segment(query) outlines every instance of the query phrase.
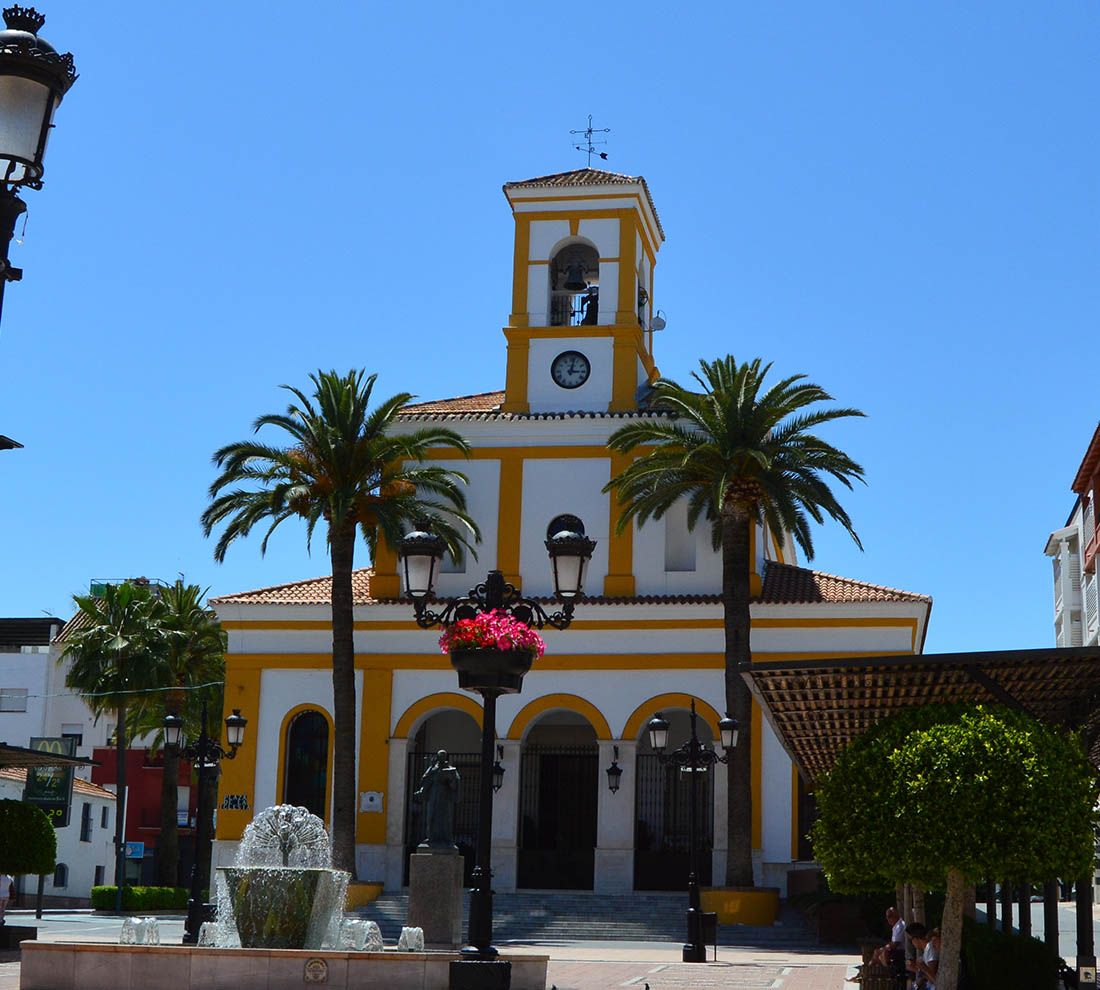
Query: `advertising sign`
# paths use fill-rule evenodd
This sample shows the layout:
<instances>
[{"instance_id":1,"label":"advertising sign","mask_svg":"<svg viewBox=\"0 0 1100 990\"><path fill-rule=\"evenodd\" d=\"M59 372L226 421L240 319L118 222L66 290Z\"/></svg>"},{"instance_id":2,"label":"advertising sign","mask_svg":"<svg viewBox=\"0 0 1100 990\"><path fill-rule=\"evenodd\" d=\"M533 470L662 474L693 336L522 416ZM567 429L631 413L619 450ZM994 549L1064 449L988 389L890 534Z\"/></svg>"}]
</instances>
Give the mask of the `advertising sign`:
<instances>
[{"instance_id":1,"label":"advertising sign","mask_svg":"<svg viewBox=\"0 0 1100 990\"><path fill-rule=\"evenodd\" d=\"M23 800L38 805L49 818L56 829L65 827L69 824L75 767L28 767ZM29 748L56 755L75 756L76 741L72 738L54 737L31 737Z\"/></svg>"},{"instance_id":2,"label":"advertising sign","mask_svg":"<svg viewBox=\"0 0 1100 990\"><path fill-rule=\"evenodd\" d=\"M125 844L125 858L137 860L143 859L145 845L143 841L127 841Z\"/></svg>"}]
</instances>

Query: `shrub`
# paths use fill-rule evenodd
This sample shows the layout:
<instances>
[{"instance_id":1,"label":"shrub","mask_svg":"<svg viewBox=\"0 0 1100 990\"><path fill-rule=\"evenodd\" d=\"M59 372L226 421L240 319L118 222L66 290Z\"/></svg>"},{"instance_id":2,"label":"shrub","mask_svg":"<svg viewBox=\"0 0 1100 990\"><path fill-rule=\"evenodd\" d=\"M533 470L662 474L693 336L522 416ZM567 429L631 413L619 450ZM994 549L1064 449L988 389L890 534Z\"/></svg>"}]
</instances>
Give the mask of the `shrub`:
<instances>
[{"instance_id":1,"label":"shrub","mask_svg":"<svg viewBox=\"0 0 1100 990\"><path fill-rule=\"evenodd\" d=\"M1059 956L1055 950L1038 939L1017 934L1009 935L966 917L963 930L963 962L968 990L1004 990L1017 987L1029 990L1054 990L1058 985Z\"/></svg>"},{"instance_id":2,"label":"shrub","mask_svg":"<svg viewBox=\"0 0 1100 990\"><path fill-rule=\"evenodd\" d=\"M123 888L122 897L122 910L129 911L182 910L187 908L188 890L180 887L128 886ZM114 910L115 906L116 888L113 884L93 887L91 893L92 907L99 910Z\"/></svg>"},{"instance_id":3,"label":"shrub","mask_svg":"<svg viewBox=\"0 0 1100 990\"><path fill-rule=\"evenodd\" d=\"M0 835L4 840L0 845L0 873L41 875L52 873L55 867L56 855L56 833L46 814L36 805L16 800L0 800Z\"/></svg>"}]
</instances>

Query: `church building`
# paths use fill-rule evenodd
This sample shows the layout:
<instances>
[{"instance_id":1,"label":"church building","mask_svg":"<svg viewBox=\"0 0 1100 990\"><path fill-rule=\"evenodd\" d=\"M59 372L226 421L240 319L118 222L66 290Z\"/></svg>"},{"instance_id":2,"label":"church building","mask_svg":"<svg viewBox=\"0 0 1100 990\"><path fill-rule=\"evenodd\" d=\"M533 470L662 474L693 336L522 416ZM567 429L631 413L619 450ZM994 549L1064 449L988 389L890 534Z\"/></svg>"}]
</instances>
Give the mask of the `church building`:
<instances>
[{"instance_id":1,"label":"church building","mask_svg":"<svg viewBox=\"0 0 1100 990\"><path fill-rule=\"evenodd\" d=\"M685 507L619 535L614 530L619 509L602 489L627 463L607 448L608 437L631 418L658 415L646 407L650 384L658 377L653 330L659 329L654 274L665 235L645 178L585 168L504 185L516 226L510 313L502 333L507 366L502 391L440 399L406 407L401 428L443 425L462 434L474 450L469 460L439 450L438 461L469 475L468 505L483 534L477 560L446 561L436 587L442 598L463 595L495 567L528 597L551 596L552 579L544 543L561 515L575 516L597 544L572 627L543 630L547 650L524 679L522 694L502 696L497 707L498 761L503 773L494 806L493 863L495 890L560 888L612 892L685 888L688 854L687 780L659 762L646 739L645 724L659 710L671 724L669 748L685 742L692 698L707 738L716 739L725 696L720 556L711 549L709 525L689 532ZM471 867L476 825L480 698L462 690L434 631L416 627L410 602L401 597L396 556L382 547L372 568L354 574L357 704L357 865L359 877L395 890L406 884L409 853L422 838L421 808L413 793L432 753L446 748L463 779L455 833ZM329 820L332 786L331 579L322 577L215 598L212 603L229 636L225 704L249 718L249 742L221 770L214 863L226 864L254 811L281 802L300 804ZM788 535L757 526L753 544L752 648L756 661L921 652L932 602L928 597L802 568ZM757 708L742 731L752 739L753 845L757 881L783 889L791 864L811 857L804 835L813 809L788 756ZM723 881L726 853L726 769L720 766L703 780L703 884ZM616 791L606 771L614 765L622 770Z\"/></svg>"}]
</instances>

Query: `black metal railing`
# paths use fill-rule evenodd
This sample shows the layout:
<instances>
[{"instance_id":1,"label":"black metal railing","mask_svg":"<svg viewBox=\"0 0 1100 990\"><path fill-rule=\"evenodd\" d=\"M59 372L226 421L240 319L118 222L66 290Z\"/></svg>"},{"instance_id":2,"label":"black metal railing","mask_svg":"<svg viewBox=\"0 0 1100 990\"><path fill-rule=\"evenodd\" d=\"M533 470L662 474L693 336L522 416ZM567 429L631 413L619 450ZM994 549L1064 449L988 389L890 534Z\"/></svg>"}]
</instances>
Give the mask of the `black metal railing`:
<instances>
[{"instance_id":1,"label":"black metal railing","mask_svg":"<svg viewBox=\"0 0 1100 990\"><path fill-rule=\"evenodd\" d=\"M681 772L676 765L661 763L656 754L640 753L636 758L635 813L635 890L682 890L690 869L690 774ZM699 883L709 886L712 877L714 769L698 770L699 852Z\"/></svg>"}]
</instances>

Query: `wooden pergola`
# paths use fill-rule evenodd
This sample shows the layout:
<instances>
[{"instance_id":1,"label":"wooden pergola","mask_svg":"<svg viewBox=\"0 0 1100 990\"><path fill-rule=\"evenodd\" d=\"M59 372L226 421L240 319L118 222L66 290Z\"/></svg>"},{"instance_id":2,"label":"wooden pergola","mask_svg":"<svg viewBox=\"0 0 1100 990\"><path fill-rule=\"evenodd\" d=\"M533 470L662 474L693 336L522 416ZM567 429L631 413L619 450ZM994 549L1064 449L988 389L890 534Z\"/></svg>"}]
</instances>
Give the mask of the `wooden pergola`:
<instances>
[{"instance_id":1,"label":"wooden pergola","mask_svg":"<svg viewBox=\"0 0 1100 990\"><path fill-rule=\"evenodd\" d=\"M909 707L942 702L998 703L1021 710L1046 723L1080 732L1093 764L1100 767L1100 647L1085 647L916 655L899 655L751 662L740 670L758 704L810 790L831 769L844 746L877 722ZM1094 877L1088 876L1077 883L1077 966L1091 981L1082 978L1078 986L1096 988L1092 909ZM1044 938L1057 946L1057 884L1046 884ZM1002 884L1001 930L1012 928L1011 885ZM1020 891L1020 932L1030 934L1030 887ZM994 920L998 909L991 891L986 906L987 916Z\"/></svg>"}]
</instances>

